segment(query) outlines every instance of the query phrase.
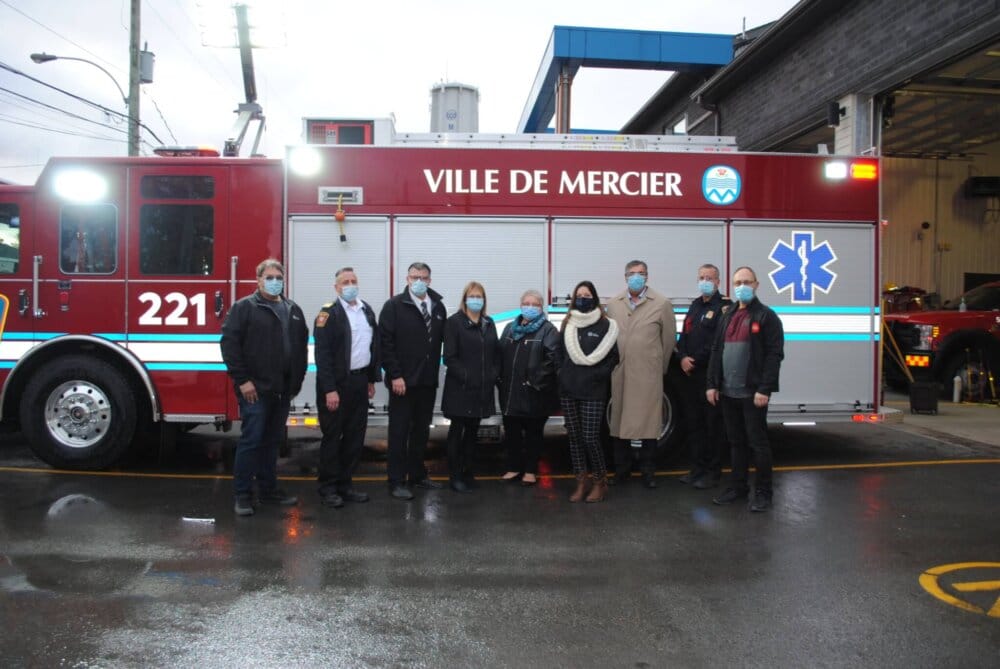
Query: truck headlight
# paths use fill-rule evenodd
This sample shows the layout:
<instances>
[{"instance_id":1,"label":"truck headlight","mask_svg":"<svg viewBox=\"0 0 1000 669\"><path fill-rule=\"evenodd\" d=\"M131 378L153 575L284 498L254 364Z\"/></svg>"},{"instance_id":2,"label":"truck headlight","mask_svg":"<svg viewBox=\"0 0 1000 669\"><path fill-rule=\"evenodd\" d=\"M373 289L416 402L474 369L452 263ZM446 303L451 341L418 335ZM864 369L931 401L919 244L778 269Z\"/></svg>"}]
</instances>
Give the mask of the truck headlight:
<instances>
[{"instance_id":1,"label":"truck headlight","mask_svg":"<svg viewBox=\"0 0 1000 669\"><path fill-rule=\"evenodd\" d=\"M939 332L938 326L930 325L917 325L916 328L918 336L918 343L916 347L917 350L933 350L934 344Z\"/></svg>"}]
</instances>

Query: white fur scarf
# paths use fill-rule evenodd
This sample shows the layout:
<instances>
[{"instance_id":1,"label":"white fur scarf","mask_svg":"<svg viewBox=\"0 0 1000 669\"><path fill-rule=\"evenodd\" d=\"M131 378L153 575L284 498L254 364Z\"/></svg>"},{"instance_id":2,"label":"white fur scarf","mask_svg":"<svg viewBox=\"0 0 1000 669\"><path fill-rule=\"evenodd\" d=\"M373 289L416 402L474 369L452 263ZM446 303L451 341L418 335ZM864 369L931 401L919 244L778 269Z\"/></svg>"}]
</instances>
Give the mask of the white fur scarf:
<instances>
[{"instance_id":1,"label":"white fur scarf","mask_svg":"<svg viewBox=\"0 0 1000 669\"><path fill-rule=\"evenodd\" d=\"M579 328L591 326L601 318L600 306L587 313L582 313L575 310L569 311L564 334L565 345L570 358L575 364L582 366L593 366L605 358L615 344L619 333L619 329L614 319L609 319L609 329L598 346L589 355L585 355L580 346L577 332Z\"/></svg>"}]
</instances>

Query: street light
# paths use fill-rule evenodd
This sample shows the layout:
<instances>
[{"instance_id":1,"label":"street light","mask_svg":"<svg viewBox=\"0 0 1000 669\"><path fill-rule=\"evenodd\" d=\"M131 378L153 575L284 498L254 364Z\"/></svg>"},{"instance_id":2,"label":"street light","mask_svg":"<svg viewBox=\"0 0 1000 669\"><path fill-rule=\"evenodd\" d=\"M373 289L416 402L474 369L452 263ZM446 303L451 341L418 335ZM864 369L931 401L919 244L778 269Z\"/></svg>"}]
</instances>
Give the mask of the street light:
<instances>
[{"instance_id":1,"label":"street light","mask_svg":"<svg viewBox=\"0 0 1000 669\"><path fill-rule=\"evenodd\" d=\"M138 100L136 95L135 105L130 104L130 97L124 91L113 75L106 69L97 63L87 59L43 53L30 53L30 59L38 65L56 60L66 60L82 62L92 65L104 73L113 82L122 98L126 108L129 127L128 138L128 156L139 156L139 133ZM144 50L139 53L140 60L138 83L152 83L152 70L155 57L152 52Z\"/></svg>"}]
</instances>

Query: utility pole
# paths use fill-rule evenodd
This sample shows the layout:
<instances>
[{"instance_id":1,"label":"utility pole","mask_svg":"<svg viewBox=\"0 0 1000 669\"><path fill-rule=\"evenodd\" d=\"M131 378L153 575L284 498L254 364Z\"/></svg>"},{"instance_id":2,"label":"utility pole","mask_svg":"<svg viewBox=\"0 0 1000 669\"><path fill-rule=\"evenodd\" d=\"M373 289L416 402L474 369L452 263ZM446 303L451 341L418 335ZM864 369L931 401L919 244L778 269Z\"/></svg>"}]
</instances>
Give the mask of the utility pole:
<instances>
[{"instance_id":1,"label":"utility pole","mask_svg":"<svg viewBox=\"0 0 1000 669\"><path fill-rule=\"evenodd\" d=\"M128 126L128 156L139 156L140 134L139 122L140 118L140 102L139 98L140 74L140 38L141 0L131 0L131 9L129 59L130 64L129 69Z\"/></svg>"}]
</instances>

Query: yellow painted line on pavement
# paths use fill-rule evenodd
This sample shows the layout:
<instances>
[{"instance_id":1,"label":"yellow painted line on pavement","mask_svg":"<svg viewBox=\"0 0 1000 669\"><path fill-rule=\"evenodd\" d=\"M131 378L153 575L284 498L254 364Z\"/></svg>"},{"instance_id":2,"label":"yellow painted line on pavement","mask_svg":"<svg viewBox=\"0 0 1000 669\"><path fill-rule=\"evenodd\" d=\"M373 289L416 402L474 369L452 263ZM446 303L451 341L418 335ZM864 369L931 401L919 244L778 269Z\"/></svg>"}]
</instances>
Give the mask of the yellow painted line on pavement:
<instances>
[{"instance_id":1,"label":"yellow painted line on pavement","mask_svg":"<svg viewBox=\"0 0 1000 669\"><path fill-rule=\"evenodd\" d=\"M56 469L37 467L20 467L0 466L0 473L24 473L108 477L207 480L230 480L233 474L187 474L144 472L110 471L85 471ZM931 460L867 463L853 463L821 465L783 466L774 467L774 471L786 472L892 468L930 466L1000 464L1000 458L979 458L977 459ZM385 483L387 478L383 475L354 477L355 482L374 482ZM539 474L539 479L567 480L576 478L573 474ZM316 481L316 475L310 476L278 476L281 481ZM662 471L657 472L655 476L662 477L680 476L687 473L687 469ZM478 481L501 481L501 476L477 476ZM430 478L440 481L448 481L448 476L436 476Z\"/></svg>"},{"instance_id":2,"label":"yellow painted line on pavement","mask_svg":"<svg viewBox=\"0 0 1000 669\"><path fill-rule=\"evenodd\" d=\"M988 611L982 607L960 599L945 591L940 581L940 576L953 572L972 569L981 570L987 569L1000 570L1000 562L966 562L940 565L924 571L919 578L920 585L930 594L941 601L966 611L1000 619L1000 599L999 597ZM1000 580L959 583L952 583L950 587L961 592L984 592L1000 590Z\"/></svg>"}]
</instances>

